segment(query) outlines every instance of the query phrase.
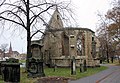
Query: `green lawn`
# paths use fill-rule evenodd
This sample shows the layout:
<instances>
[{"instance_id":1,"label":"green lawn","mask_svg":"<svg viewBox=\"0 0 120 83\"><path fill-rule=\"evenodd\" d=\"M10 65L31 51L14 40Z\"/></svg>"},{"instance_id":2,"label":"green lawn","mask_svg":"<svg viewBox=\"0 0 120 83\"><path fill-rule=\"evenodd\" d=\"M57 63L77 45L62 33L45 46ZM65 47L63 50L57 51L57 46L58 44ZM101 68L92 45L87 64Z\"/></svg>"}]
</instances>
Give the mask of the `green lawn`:
<instances>
[{"instance_id":1,"label":"green lawn","mask_svg":"<svg viewBox=\"0 0 120 83\"><path fill-rule=\"evenodd\" d=\"M114 64L115 65L120 66L120 64L119 60L114 60L113 63L111 61L110 64Z\"/></svg>"},{"instance_id":2,"label":"green lawn","mask_svg":"<svg viewBox=\"0 0 120 83\"><path fill-rule=\"evenodd\" d=\"M45 68L45 70L44 71L46 76L59 76L73 79L77 79L88 76L92 75L101 71L107 69L107 67L102 66L100 67L92 68L88 68L87 71L88 72L80 73L79 68L77 68L76 73L76 75L71 75L71 71L70 68L57 68L55 72L54 73L54 69L52 68ZM27 73L25 73L25 69L21 68L21 76L20 83L31 83L35 82L38 78L27 78ZM0 79L0 83L4 83L2 79Z\"/></svg>"},{"instance_id":3,"label":"green lawn","mask_svg":"<svg viewBox=\"0 0 120 83\"><path fill-rule=\"evenodd\" d=\"M46 76L59 76L66 77L74 79L78 79L84 77L92 75L101 71L107 69L107 67L102 66L100 67L92 68L88 68L86 72L80 73L79 67L78 69L77 67L76 74L77 75L71 75L71 71L70 68L57 68L55 72L54 72L53 68L46 68L45 71ZM50 71L51 71L51 72L50 73Z\"/></svg>"},{"instance_id":4,"label":"green lawn","mask_svg":"<svg viewBox=\"0 0 120 83\"><path fill-rule=\"evenodd\" d=\"M26 60L19 60L19 63L26 63Z\"/></svg>"}]
</instances>

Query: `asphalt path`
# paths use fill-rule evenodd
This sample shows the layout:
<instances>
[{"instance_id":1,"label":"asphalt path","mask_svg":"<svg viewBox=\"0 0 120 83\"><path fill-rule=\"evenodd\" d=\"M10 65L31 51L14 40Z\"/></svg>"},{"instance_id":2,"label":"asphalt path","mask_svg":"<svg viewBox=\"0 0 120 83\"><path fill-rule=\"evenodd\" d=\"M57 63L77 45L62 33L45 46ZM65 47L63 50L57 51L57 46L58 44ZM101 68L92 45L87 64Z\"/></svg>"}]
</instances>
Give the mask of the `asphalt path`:
<instances>
[{"instance_id":1,"label":"asphalt path","mask_svg":"<svg viewBox=\"0 0 120 83\"><path fill-rule=\"evenodd\" d=\"M102 65L105 66L110 67L108 69L100 72L91 76L85 77L77 80L71 81L70 79L68 83L120 83L120 66L118 66L107 64Z\"/></svg>"}]
</instances>

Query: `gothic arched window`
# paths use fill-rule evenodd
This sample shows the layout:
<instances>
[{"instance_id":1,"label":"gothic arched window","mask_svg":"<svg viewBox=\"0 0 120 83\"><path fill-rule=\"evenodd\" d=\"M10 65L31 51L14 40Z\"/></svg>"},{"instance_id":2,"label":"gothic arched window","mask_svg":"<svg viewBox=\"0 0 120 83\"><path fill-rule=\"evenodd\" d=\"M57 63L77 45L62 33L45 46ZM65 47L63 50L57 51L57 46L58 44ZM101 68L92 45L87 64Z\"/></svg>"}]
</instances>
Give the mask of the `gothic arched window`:
<instances>
[{"instance_id":1,"label":"gothic arched window","mask_svg":"<svg viewBox=\"0 0 120 83\"><path fill-rule=\"evenodd\" d=\"M79 36L77 39L77 54L81 56L82 56L82 36Z\"/></svg>"},{"instance_id":2,"label":"gothic arched window","mask_svg":"<svg viewBox=\"0 0 120 83\"><path fill-rule=\"evenodd\" d=\"M57 15L57 20L59 20L59 15Z\"/></svg>"}]
</instances>

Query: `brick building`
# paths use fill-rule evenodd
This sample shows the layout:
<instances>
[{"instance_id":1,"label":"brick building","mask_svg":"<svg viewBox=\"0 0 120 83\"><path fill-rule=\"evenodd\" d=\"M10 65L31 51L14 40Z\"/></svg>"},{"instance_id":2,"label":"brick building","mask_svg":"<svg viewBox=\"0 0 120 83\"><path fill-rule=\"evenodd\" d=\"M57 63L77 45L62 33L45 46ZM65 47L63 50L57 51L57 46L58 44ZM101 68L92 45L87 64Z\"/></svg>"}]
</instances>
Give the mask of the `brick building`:
<instances>
[{"instance_id":1,"label":"brick building","mask_svg":"<svg viewBox=\"0 0 120 83\"><path fill-rule=\"evenodd\" d=\"M6 58L17 58L15 57L19 56L19 52L18 51L14 51L13 52L12 47L11 42L8 50L9 51L4 53L0 48L0 55L1 59Z\"/></svg>"}]
</instances>

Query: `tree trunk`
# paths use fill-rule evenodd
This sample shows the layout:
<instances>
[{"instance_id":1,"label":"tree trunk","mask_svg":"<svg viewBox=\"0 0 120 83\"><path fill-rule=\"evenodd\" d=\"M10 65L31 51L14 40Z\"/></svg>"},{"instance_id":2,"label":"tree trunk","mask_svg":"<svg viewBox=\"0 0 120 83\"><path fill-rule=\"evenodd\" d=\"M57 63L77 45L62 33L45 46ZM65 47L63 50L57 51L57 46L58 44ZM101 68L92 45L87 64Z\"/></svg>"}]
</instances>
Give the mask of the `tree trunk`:
<instances>
[{"instance_id":1,"label":"tree trunk","mask_svg":"<svg viewBox=\"0 0 120 83\"><path fill-rule=\"evenodd\" d=\"M109 64L109 59L108 48L106 52L107 54L107 61Z\"/></svg>"},{"instance_id":2,"label":"tree trunk","mask_svg":"<svg viewBox=\"0 0 120 83\"><path fill-rule=\"evenodd\" d=\"M120 57L118 55L118 62L120 65Z\"/></svg>"},{"instance_id":3,"label":"tree trunk","mask_svg":"<svg viewBox=\"0 0 120 83\"><path fill-rule=\"evenodd\" d=\"M30 35L30 31L27 31L27 50L26 63L26 70L28 70L29 66L28 67L29 59L30 57L31 59L31 40Z\"/></svg>"},{"instance_id":4,"label":"tree trunk","mask_svg":"<svg viewBox=\"0 0 120 83\"><path fill-rule=\"evenodd\" d=\"M106 48L107 60L108 64L109 62L109 57L108 46L107 41L106 43Z\"/></svg>"},{"instance_id":5,"label":"tree trunk","mask_svg":"<svg viewBox=\"0 0 120 83\"><path fill-rule=\"evenodd\" d=\"M27 8L26 6L27 14L27 50L26 63L26 69L27 71L29 67L28 62L29 64L29 59L31 56L31 39L30 35L31 37L30 30L30 25L29 12L30 11L29 8L29 0L27 0Z\"/></svg>"}]
</instances>

